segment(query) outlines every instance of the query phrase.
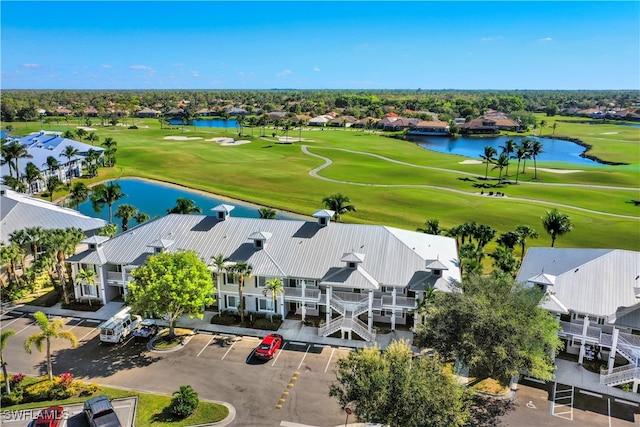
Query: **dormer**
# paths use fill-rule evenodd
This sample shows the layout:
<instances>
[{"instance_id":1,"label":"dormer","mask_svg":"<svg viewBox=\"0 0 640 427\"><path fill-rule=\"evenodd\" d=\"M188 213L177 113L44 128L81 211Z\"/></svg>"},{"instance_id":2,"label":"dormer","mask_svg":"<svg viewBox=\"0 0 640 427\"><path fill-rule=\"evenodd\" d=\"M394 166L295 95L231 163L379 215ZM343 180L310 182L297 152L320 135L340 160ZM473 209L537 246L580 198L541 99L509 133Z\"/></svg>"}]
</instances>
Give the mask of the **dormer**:
<instances>
[{"instance_id":1,"label":"dormer","mask_svg":"<svg viewBox=\"0 0 640 427\"><path fill-rule=\"evenodd\" d=\"M224 204L221 204L217 206L210 210L216 213L216 218L221 221L225 220L229 217L230 213L235 207L236 206Z\"/></svg>"},{"instance_id":2,"label":"dormer","mask_svg":"<svg viewBox=\"0 0 640 427\"><path fill-rule=\"evenodd\" d=\"M533 284L541 290L546 293L549 286L554 286L556 279L556 275L547 274L542 272L526 281Z\"/></svg>"},{"instance_id":3,"label":"dormer","mask_svg":"<svg viewBox=\"0 0 640 427\"><path fill-rule=\"evenodd\" d=\"M323 209L324 210L319 210L315 212L312 216L318 219L317 224L321 227L326 227L335 213L335 212L331 210L327 210Z\"/></svg>"},{"instance_id":4,"label":"dormer","mask_svg":"<svg viewBox=\"0 0 640 427\"><path fill-rule=\"evenodd\" d=\"M154 254L163 253L176 242L166 239L159 239L150 243L150 244L146 246L154 249Z\"/></svg>"},{"instance_id":5,"label":"dormer","mask_svg":"<svg viewBox=\"0 0 640 427\"><path fill-rule=\"evenodd\" d=\"M353 252L344 253L341 259L342 262L346 263L346 267L350 269L357 269L359 265L363 263L365 256L365 254Z\"/></svg>"},{"instance_id":6,"label":"dormer","mask_svg":"<svg viewBox=\"0 0 640 427\"><path fill-rule=\"evenodd\" d=\"M272 236L272 233L263 231L259 231L252 233L248 238L248 239L253 240L254 246L254 247L258 249L262 249L265 245L267 240Z\"/></svg>"},{"instance_id":7,"label":"dormer","mask_svg":"<svg viewBox=\"0 0 640 427\"><path fill-rule=\"evenodd\" d=\"M434 276L442 276L442 271L444 270L448 270L448 267L441 262L437 259L435 260L426 260L425 267L426 269L431 270L431 271Z\"/></svg>"},{"instance_id":8,"label":"dormer","mask_svg":"<svg viewBox=\"0 0 640 427\"><path fill-rule=\"evenodd\" d=\"M84 243L88 245L88 249L93 251L98 249L102 247L104 242L110 239L108 238L110 237L96 235L88 238L82 241L82 243Z\"/></svg>"}]
</instances>

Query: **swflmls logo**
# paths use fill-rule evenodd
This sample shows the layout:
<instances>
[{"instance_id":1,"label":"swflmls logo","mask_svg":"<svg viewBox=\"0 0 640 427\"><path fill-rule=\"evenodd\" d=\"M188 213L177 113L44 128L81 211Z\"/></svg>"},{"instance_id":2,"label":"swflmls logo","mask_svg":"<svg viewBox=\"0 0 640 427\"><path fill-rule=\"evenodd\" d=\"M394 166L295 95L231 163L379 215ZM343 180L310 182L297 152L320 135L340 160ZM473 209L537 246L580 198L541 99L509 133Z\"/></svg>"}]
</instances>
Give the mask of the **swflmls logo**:
<instances>
[{"instance_id":1,"label":"swflmls logo","mask_svg":"<svg viewBox=\"0 0 640 427\"><path fill-rule=\"evenodd\" d=\"M18 421L28 421L35 420L41 413L41 411L37 409L26 409L24 410L6 410L1 412L1 418L3 422ZM59 413L59 419L68 419L70 416L69 411L64 410ZM48 418L52 418L55 416L53 414Z\"/></svg>"}]
</instances>

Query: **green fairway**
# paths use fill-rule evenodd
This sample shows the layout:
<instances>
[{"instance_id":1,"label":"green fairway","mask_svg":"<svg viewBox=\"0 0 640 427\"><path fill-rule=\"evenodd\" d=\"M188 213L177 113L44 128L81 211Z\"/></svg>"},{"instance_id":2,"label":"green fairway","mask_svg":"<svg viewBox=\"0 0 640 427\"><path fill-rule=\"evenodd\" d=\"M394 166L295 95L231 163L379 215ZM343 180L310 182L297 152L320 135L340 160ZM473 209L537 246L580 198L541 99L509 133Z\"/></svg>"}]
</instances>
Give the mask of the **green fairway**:
<instances>
[{"instance_id":1,"label":"green fairway","mask_svg":"<svg viewBox=\"0 0 640 427\"><path fill-rule=\"evenodd\" d=\"M94 180L128 176L137 176L175 183L216 194L275 208L307 215L322 207L321 198L340 192L350 197L358 211L344 216L343 221L387 225L410 229L418 227L428 218L439 218L444 228L469 221L489 224L501 233L521 224L531 225L541 234L535 245L550 245L550 240L543 230L540 218L554 206L571 216L575 230L559 239L555 245L563 247L591 247L640 249L640 208L631 201L640 199L640 129L628 126L557 122L556 134L572 132L571 136L582 138L601 152L604 160L628 162L627 166L592 166L537 162L539 180L534 180L533 161L527 161L526 173L518 176L520 183L481 189L482 184L497 184L498 171L489 169L490 180L484 181L485 164L462 164L464 157L433 152L406 141L357 130L304 130L301 135L304 141L281 145L268 128L266 138L259 138L260 129L245 128L242 138L233 130L186 127L161 130L156 119L135 120L140 129L94 126L101 140L109 136L118 142L117 166L100 170L100 176ZM245 145L223 146L208 140L214 137L233 137L253 141ZM14 123L14 135L39 130L41 126L35 123ZM79 125L45 125L46 130L65 130ZM508 179L516 181L516 163L511 161ZM325 164L328 158L332 163L311 176L309 172ZM190 140L167 140L167 136L202 138ZM556 173L545 169L580 170L575 173ZM489 191L505 193L505 197L488 196ZM289 132L289 137L298 139L298 129ZM542 132L547 135L552 130L547 126Z\"/></svg>"}]
</instances>

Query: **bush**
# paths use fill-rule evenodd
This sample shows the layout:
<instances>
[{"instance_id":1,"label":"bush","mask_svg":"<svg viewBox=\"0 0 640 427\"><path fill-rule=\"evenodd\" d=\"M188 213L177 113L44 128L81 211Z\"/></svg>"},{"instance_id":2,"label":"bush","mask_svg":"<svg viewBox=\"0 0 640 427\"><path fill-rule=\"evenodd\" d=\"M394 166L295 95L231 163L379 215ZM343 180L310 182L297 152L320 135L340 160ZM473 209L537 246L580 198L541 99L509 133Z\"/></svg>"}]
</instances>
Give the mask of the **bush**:
<instances>
[{"instance_id":1,"label":"bush","mask_svg":"<svg viewBox=\"0 0 640 427\"><path fill-rule=\"evenodd\" d=\"M53 381L47 378L43 379L24 388L24 398L23 403L44 401L49 400L54 388L58 385L58 378L55 376Z\"/></svg>"},{"instance_id":2,"label":"bush","mask_svg":"<svg viewBox=\"0 0 640 427\"><path fill-rule=\"evenodd\" d=\"M20 388L12 390L11 394L3 394L0 402L2 407L10 406L22 403L23 399L23 390Z\"/></svg>"},{"instance_id":3,"label":"bush","mask_svg":"<svg viewBox=\"0 0 640 427\"><path fill-rule=\"evenodd\" d=\"M186 418L194 412L198 406L199 402L199 397L189 384L184 386L180 386L179 390L175 392L172 399L168 410L174 415L180 418Z\"/></svg>"},{"instance_id":4,"label":"bush","mask_svg":"<svg viewBox=\"0 0 640 427\"><path fill-rule=\"evenodd\" d=\"M25 375L21 373L17 373L19 374L15 374L10 377L10 384L12 389L18 387L24 379L25 377Z\"/></svg>"},{"instance_id":5,"label":"bush","mask_svg":"<svg viewBox=\"0 0 640 427\"><path fill-rule=\"evenodd\" d=\"M211 320L211 324L232 325L239 324L240 320L240 316L234 311L225 310L218 316L213 316Z\"/></svg>"},{"instance_id":6,"label":"bush","mask_svg":"<svg viewBox=\"0 0 640 427\"><path fill-rule=\"evenodd\" d=\"M138 129L138 127L136 125L132 125L127 128L129 129Z\"/></svg>"},{"instance_id":7,"label":"bush","mask_svg":"<svg viewBox=\"0 0 640 427\"><path fill-rule=\"evenodd\" d=\"M282 317L279 315L273 315L273 321L267 318L260 318L255 320L252 327L256 329L267 330L274 330L272 331L278 330L282 322Z\"/></svg>"}]
</instances>

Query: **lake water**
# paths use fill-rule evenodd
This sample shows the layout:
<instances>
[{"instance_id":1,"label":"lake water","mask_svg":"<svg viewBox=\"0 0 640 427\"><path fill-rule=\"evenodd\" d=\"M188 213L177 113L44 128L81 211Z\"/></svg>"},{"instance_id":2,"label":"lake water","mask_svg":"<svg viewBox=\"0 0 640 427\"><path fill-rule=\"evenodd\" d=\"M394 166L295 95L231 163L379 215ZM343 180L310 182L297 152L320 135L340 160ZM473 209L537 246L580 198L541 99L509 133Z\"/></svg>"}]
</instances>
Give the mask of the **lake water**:
<instances>
[{"instance_id":1,"label":"lake water","mask_svg":"<svg viewBox=\"0 0 640 427\"><path fill-rule=\"evenodd\" d=\"M6 139L8 134L9 134L9 131L7 130L0 130L0 138Z\"/></svg>"},{"instance_id":2,"label":"lake water","mask_svg":"<svg viewBox=\"0 0 640 427\"><path fill-rule=\"evenodd\" d=\"M449 154L457 154L463 156L479 159L484 152L484 146L492 146L499 154L501 151L501 146L504 146L507 140L512 139L516 144L520 144L523 137L511 136L483 137L460 137L454 138L422 136L407 136L410 141L418 143L421 147L438 152ZM580 154L584 153L585 148L572 142L563 140L531 137L527 139L540 141L543 145L543 153L537 157L537 161L553 161L587 165L600 165L600 163L581 157Z\"/></svg>"},{"instance_id":3,"label":"lake water","mask_svg":"<svg viewBox=\"0 0 640 427\"><path fill-rule=\"evenodd\" d=\"M163 216L167 214L167 210L174 207L178 198L186 198L194 201L196 205L202 209L202 214L209 215L215 215L210 209L222 203L235 206L235 209L231 212L231 216L238 217L259 218L258 207L238 202L219 199L188 190L153 182L130 178L114 181L121 185L122 190L127 196L114 203L113 210L114 215L119 205L128 204L135 206L138 210L147 214L152 218ZM79 206L79 211L83 214L108 220L109 210L106 204L100 213L95 213L90 200ZM277 219L296 219L293 217L277 212ZM121 225L121 219L113 217L114 223ZM138 223L134 220L130 220L130 227Z\"/></svg>"},{"instance_id":4,"label":"lake water","mask_svg":"<svg viewBox=\"0 0 640 427\"><path fill-rule=\"evenodd\" d=\"M230 119L226 121L221 119L197 119L189 122L189 125L199 127L227 128L231 128L234 129L238 126L238 122L234 119ZM179 120L170 120L170 124L174 126L181 126L182 122Z\"/></svg>"}]
</instances>

